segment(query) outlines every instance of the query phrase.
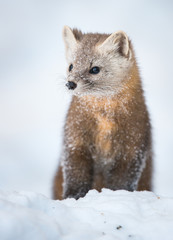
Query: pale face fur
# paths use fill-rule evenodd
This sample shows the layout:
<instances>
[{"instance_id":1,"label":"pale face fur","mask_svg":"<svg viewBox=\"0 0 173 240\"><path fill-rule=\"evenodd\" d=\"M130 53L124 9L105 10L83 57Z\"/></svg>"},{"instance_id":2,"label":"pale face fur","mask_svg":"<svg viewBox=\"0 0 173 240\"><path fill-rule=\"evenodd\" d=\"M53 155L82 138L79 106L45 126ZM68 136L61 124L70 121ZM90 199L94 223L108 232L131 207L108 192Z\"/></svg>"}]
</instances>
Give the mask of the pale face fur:
<instances>
[{"instance_id":1,"label":"pale face fur","mask_svg":"<svg viewBox=\"0 0 173 240\"><path fill-rule=\"evenodd\" d=\"M118 94L123 89L123 85L128 81L130 69L132 68L134 61L134 57L133 52L130 41L127 36L124 32L117 32L110 35L104 34L83 34L79 31L75 29L71 30L69 27L65 26L63 30L63 34L66 50L66 55L68 64L67 77L67 82L69 81L73 82L77 84L77 87L73 90L69 90L75 95L81 96L85 95L106 96ZM98 74L93 74L89 73L90 69L95 66L99 67L100 71ZM71 71L69 71L69 67L72 63L73 67Z\"/></svg>"}]
</instances>

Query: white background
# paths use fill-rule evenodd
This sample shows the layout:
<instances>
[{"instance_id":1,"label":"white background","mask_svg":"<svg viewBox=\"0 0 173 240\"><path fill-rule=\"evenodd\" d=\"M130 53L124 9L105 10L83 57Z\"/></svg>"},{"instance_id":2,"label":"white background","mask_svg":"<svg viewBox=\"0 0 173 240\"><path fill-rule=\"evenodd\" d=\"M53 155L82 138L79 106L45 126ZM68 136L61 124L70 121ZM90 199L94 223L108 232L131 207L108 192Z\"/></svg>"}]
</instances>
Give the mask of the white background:
<instances>
[{"instance_id":1,"label":"white background","mask_svg":"<svg viewBox=\"0 0 173 240\"><path fill-rule=\"evenodd\" d=\"M133 42L141 72L147 103L151 116L153 131L155 169L154 180L155 192L162 195L173 196L173 162L173 130L172 126L173 120L173 93L173 68L172 64L173 50L173 2L168 0L156 1L140 0L89 0L85 1L75 0L65 0L61 1L50 0L6 1L0 0L0 7L0 188L11 190L27 190L39 192L51 197L52 180L57 167L60 154L64 120L70 97L65 91L64 82L66 65L62 37L62 29L64 25L78 28L85 32L101 32L111 33L118 30L123 30L129 35Z\"/></svg>"}]
</instances>

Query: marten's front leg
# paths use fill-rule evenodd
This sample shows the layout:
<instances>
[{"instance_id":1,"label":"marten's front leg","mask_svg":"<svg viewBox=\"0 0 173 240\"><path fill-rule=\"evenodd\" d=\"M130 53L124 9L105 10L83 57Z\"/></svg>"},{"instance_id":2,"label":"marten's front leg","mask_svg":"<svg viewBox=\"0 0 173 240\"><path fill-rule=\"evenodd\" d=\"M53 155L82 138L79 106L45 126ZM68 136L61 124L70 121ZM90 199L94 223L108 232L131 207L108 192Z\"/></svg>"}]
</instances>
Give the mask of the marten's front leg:
<instances>
[{"instance_id":1,"label":"marten's front leg","mask_svg":"<svg viewBox=\"0 0 173 240\"><path fill-rule=\"evenodd\" d=\"M135 159L125 161L121 161L117 162L117 164L112 165L112 167L108 169L106 169L105 174L105 187L114 190L124 189L125 190L132 191L137 190L138 184L139 181L145 166L145 158L140 156L138 156L134 158Z\"/></svg>"},{"instance_id":2,"label":"marten's front leg","mask_svg":"<svg viewBox=\"0 0 173 240\"><path fill-rule=\"evenodd\" d=\"M65 158L63 164L64 183L63 188L63 198L73 198L77 199L81 197L84 197L86 193L90 190L92 186L93 176L93 165L92 160L89 153L82 147L76 149L75 150L67 149Z\"/></svg>"}]
</instances>

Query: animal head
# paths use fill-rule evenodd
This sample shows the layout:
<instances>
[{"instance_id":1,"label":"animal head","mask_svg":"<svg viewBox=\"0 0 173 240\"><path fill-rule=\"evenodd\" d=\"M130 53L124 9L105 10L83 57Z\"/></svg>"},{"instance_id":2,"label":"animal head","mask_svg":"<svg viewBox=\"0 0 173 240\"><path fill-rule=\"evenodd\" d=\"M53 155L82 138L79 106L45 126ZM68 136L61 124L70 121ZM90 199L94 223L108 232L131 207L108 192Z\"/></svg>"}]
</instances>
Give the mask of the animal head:
<instances>
[{"instance_id":1,"label":"animal head","mask_svg":"<svg viewBox=\"0 0 173 240\"><path fill-rule=\"evenodd\" d=\"M68 64L67 75L67 82L66 86L76 95L89 95L91 94L97 96L114 95L119 92L122 88L124 83L129 75L129 72L133 64L134 60L134 56L132 48L131 43L126 34L122 31L116 32L110 35L106 34L94 34L92 33L84 34L80 31L76 29L71 29L66 25L63 30L63 36L65 44L66 52L66 56Z\"/></svg>"}]
</instances>

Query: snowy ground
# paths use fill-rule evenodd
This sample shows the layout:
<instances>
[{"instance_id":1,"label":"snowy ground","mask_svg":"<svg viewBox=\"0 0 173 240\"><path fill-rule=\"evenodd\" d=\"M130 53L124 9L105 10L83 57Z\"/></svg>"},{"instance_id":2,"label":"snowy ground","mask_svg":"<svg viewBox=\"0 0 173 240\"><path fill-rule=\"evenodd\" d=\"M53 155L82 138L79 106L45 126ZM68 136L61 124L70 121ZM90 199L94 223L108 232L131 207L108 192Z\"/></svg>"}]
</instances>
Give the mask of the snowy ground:
<instances>
[{"instance_id":1,"label":"snowy ground","mask_svg":"<svg viewBox=\"0 0 173 240\"><path fill-rule=\"evenodd\" d=\"M13 192L9 193L0 191L0 215L1 219L0 224L0 239L13 240L55 240L59 239L64 240L124 240L128 239L137 240L173 240L173 198L167 198L158 196L150 192L129 192L121 190L115 192L104 188L100 194L95 190L90 191L85 197L78 200L70 199L59 201L51 200L40 194L29 192Z\"/></svg>"}]
</instances>

